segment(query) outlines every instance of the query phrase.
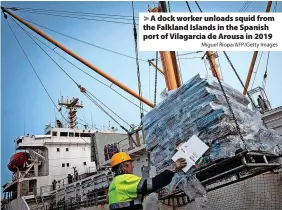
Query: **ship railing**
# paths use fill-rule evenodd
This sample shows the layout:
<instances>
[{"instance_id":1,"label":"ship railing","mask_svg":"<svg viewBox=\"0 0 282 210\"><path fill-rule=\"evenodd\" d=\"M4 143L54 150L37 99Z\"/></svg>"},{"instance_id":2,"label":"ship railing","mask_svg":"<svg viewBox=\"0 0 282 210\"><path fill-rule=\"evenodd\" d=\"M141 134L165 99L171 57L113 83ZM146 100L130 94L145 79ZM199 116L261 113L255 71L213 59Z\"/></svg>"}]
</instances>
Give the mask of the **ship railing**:
<instances>
[{"instance_id":1,"label":"ship railing","mask_svg":"<svg viewBox=\"0 0 282 210\"><path fill-rule=\"evenodd\" d=\"M53 186L51 185L47 185L45 186L41 186L40 189L40 195L42 196L46 196L51 195L54 190L53 191Z\"/></svg>"},{"instance_id":2,"label":"ship railing","mask_svg":"<svg viewBox=\"0 0 282 210\"><path fill-rule=\"evenodd\" d=\"M99 205L107 204L108 202L108 190L107 188L103 188L105 189L95 190L91 191L86 194L86 198L84 199L78 198L74 198L72 197L68 199L63 199L59 201L53 205L48 209L53 210L60 210L62 209L67 210L67 209L71 210L83 208L91 207Z\"/></svg>"}]
</instances>

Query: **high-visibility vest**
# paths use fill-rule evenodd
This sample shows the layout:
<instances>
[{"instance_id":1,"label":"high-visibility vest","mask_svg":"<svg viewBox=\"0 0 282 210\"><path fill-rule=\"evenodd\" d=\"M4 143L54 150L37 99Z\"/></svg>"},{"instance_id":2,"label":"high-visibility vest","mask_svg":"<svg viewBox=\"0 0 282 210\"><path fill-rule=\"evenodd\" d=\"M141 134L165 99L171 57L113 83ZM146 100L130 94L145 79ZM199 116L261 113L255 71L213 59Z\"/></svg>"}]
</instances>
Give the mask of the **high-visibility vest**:
<instances>
[{"instance_id":1,"label":"high-visibility vest","mask_svg":"<svg viewBox=\"0 0 282 210\"><path fill-rule=\"evenodd\" d=\"M110 209L117 209L127 207L134 205L142 204L142 193L141 189L144 183L145 179L142 178L133 174L125 174L117 176L113 179L113 180L109 188L109 205Z\"/></svg>"}]
</instances>

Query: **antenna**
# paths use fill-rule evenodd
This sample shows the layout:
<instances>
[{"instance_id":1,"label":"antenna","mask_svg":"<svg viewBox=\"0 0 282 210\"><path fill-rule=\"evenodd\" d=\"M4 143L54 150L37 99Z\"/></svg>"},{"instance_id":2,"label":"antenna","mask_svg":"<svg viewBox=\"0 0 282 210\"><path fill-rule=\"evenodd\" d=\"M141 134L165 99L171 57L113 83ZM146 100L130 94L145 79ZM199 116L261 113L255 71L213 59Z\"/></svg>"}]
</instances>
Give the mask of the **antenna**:
<instances>
[{"instance_id":1,"label":"antenna","mask_svg":"<svg viewBox=\"0 0 282 210\"><path fill-rule=\"evenodd\" d=\"M59 100L59 105L62 106L63 106L67 109L69 109L69 114L68 116L69 120L69 124L70 128L75 128L76 124L77 126L76 117L76 113L78 108L83 108L83 106L80 102L79 104L79 100L80 99L72 97L74 98L70 100L67 97L67 100L63 100L63 97L60 102Z\"/></svg>"}]
</instances>

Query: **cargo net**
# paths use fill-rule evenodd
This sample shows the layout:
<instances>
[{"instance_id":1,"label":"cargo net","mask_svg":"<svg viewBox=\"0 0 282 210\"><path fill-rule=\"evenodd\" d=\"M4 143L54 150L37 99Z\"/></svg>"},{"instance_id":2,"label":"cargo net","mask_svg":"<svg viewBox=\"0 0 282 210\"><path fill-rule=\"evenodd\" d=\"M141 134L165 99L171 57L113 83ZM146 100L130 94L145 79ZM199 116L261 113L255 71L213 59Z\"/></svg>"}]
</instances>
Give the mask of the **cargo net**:
<instances>
[{"instance_id":1,"label":"cargo net","mask_svg":"<svg viewBox=\"0 0 282 210\"><path fill-rule=\"evenodd\" d=\"M182 193L187 196L192 200L198 197L205 196L208 190L212 190L207 185L215 186L214 189L217 188L216 181L227 185L219 179L235 174L237 176L236 180L231 180L230 183L259 174L279 166L277 159L281 153L282 143L282 137L273 130L266 128L263 124L259 111L248 107L250 103L249 99L233 88L222 82L223 91L218 82L212 77L203 77L196 75L177 90L171 91L165 99L146 115L142 119L143 126L146 143L146 148L150 153L151 163L156 169L157 175L173 164L171 158L175 154L177 146L181 143L186 141L194 135L197 136L209 146L209 149L187 173L181 172L177 173L170 184L161 191L161 197L168 195L178 195ZM229 106L228 101L235 116L235 121ZM262 170L256 171L257 166ZM236 127L236 122L240 128Z\"/></svg>"}]
</instances>

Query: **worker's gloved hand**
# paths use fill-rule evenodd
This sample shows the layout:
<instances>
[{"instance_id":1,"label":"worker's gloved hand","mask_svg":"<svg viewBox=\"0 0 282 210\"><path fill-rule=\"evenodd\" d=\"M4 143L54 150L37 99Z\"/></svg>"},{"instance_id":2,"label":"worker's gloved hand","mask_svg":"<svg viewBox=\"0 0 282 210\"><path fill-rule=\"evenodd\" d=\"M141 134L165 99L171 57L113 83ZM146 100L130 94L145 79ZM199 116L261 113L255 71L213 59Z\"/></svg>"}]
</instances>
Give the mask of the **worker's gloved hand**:
<instances>
[{"instance_id":1,"label":"worker's gloved hand","mask_svg":"<svg viewBox=\"0 0 282 210\"><path fill-rule=\"evenodd\" d=\"M181 170L187 166L187 164L186 159L182 158L180 158L176 160L177 161L173 163L173 171L176 171L177 172Z\"/></svg>"}]
</instances>

